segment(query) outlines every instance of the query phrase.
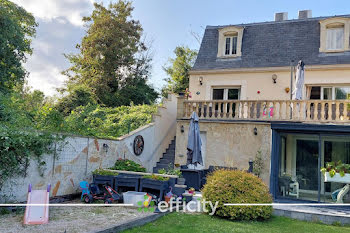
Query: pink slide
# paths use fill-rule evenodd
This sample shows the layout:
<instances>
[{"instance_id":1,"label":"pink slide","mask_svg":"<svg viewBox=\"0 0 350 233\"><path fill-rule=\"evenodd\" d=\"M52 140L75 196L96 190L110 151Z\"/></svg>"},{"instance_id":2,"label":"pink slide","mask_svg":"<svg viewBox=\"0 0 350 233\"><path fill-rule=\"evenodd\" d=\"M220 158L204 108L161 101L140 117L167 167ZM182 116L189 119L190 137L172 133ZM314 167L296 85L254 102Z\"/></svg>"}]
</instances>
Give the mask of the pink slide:
<instances>
[{"instance_id":1,"label":"pink slide","mask_svg":"<svg viewBox=\"0 0 350 233\"><path fill-rule=\"evenodd\" d=\"M49 215L49 206L44 204L49 204L49 195L51 187L50 183L47 187L47 190L32 190L32 186L30 184L28 188L27 204L43 204L41 205L35 206L27 205L26 208L24 216L24 224L43 224L48 223Z\"/></svg>"}]
</instances>

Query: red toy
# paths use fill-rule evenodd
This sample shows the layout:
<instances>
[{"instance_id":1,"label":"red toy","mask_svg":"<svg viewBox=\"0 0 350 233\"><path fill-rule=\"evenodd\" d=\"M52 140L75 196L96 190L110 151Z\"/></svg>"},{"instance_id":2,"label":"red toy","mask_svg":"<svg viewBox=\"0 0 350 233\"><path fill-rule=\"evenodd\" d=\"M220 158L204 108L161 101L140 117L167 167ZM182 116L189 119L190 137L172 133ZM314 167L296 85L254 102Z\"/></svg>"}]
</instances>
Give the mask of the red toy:
<instances>
[{"instance_id":1,"label":"red toy","mask_svg":"<svg viewBox=\"0 0 350 233\"><path fill-rule=\"evenodd\" d=\"M89 192L83 195L83 199L85 203L91 203L94 199L99 200L104 200L105 205L106 204L110 204L114 201L118 201L121 200L121 197L116 191L106 184L102 185L103 189L101 190L97 184L93 183L89 184Z\"/></svg>"}]
</instances>

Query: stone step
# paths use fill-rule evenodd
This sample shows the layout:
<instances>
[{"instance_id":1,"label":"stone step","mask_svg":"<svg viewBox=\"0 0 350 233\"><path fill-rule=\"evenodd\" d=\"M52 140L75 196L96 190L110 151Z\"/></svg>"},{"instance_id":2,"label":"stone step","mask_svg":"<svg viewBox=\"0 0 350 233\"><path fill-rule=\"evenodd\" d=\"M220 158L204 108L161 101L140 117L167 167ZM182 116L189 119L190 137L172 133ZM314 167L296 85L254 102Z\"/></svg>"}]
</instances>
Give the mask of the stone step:
<instances>
[{"instance_id":1,"label":"stone step","mask_svg":"<svg viewBox=\"0 0 350 233\"><path fill-rule=\"evenodd\" d=\"M174 164L175 158L170 158L172 159L164 158L164 157L160 159L159 162L162 163L169 163L167 164L171 163Z\"/></svg>"},{"instance_id":2,"label":"stone step","mask_svg":"<svg viewBox=\"0 0 350 233\"><path fill-rule=\"evenodd\" d=\"M156 168L168 168L169 164L164 164L157 162Z\"/></svg>"},{"instance_id":3,"label":"stone step","mask_svg":"<svg viewBox=\"0 0 350 233\"><path fill-rule=\"evenodd\" d=\"M169 154L165 155L160 159L165 159L170 160L170 159L174 160L175 159L175 155L167 155Z\"/></svg>"},{"instance_id":4,"label":"stone step","mask_svg":"<svg viewBox=\"0 0 350 233\"><path fill-rule=\"evenodd\" d=\"M157 161L156 167L153 168L153 172L158 172L158 170L164 168L166 169L170 166L168 165L174 166L175 158L175 157L176 138L175 136L173 140L172 139L166 150L163 154L159 161L158 163Z\"/></svg>"},{"instance_id":5,"label":"stone step","mask_svg":"<svg viewBox=\"0 0 350 233\"><path fill-rule=\"evenodd\" d=\"M175 149L173 150L169 150L167 149L165 153L166 154L176 155L175 154Z\"/></svg>"},{"instance_id":6,"label":"stone step","mask_svg":"<svg viewBox=\"0 0 350 233\"><path fill-rule=\"evenodd\" d=\"M168 156L175 157L175 153L173 153L165 152L167 153L163 153L163 157L166 156Z\"/></svg>"}]
</instances>

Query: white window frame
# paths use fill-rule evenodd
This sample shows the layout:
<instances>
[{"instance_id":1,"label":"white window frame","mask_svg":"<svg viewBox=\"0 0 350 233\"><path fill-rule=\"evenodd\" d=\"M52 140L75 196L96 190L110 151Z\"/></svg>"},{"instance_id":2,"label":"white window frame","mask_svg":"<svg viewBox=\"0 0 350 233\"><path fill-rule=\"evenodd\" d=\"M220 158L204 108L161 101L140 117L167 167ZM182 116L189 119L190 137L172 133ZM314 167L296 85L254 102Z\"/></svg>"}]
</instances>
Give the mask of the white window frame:
<instances>
[{"instance_id":1,"label":"white window frame","mask_svg":"<svg viewBox=\"0 0 350 233\"><path fill-rule=\"evenodd\" d=\"M327 51L332 50L344 50L345 46L345 25L340 25L336 27L327 27L326 30L327 39L326 40L326 49ZM336 48L331 47L329 37L329 33L336 33L335 30L339 30L340 28L342 32L342 46L343 47L339 48L334 47ZM332 36L334 36L333 34ZM334 39L333 37L332 39Z\"/></svg>"},{"instance_id":2,"label":"white window frame","mask_svg":"<svg viewBox=\"0 0 350 233\"><path fill-rule=\"evenodd\" d=\"M230 87L224 86L226 87L218 86L213 86L211 92L211 100L213 100L213 93L214 89L224 89L223 101L224 100L228 100L228 90L231 89L238 89L238 99L236 100L240 100L241 96L241 87L239 86L234 86Z\"/></svg>"},{"instance_id":3,"label":"white window frame","mask_svg":"<svg viewBox=\"0 0 350 233\"><path fill-rule=\"evenodd\" d=\"M244 28L243 27L231 26L230 26L218 29L218 34L219 32L218 39L218 50L217 57L220 58L231 58L240 57L242 54L242 41ZM232 54L232 44L233 46L232 39L233 37L237 37L236 52L235 54ZM230 38L230 54L225 54L226 48L226 38Z\"/></svg>"},{"instance_id":4,"label":"white window frame","mask_svg":"<svg viewBox=\"0 0 350 233\"><path fill-rule=\"evenodd\" d=\"M237 54L238 46L238 35L234 35L230 36L225 36L225 37L224 52L225 50L224 56L235 56ZM228 38L229 40L229 52L230 53L226 54L226 44L227 46L226 41ZM234 47L234 42L233 44L234 38L236 38L236 45L235 43L236 47L235 48L236 51L237 52L233 53Z\"/></svg>"},{"instance_id":5,"label":"white window frame","mask_svg":"<svg viewBox=\"0 0 350 233\"><path fill-rule=\"evenodd\" d=\"M320 45L319 52L330 53L334 52L335 53L339 52L350 51L350 42L349 44L350 36L350 18L336 17L331 17L333 18L329 18L322 20L319 21L320 25ZM343 40L343 48L341 49L334 49L328 48L327 43L328 42L327 35L327 29L331 29L332 28L342 28L344 29Z\"/></svg>"},{"instance_id":6,"label":"white window frame","mask_svg":"<svg viewBox=\"0 0 350 233\"><path fill-rule=\"evenodd\" d=\"M324 88L331 88L332 90L332 96L331 100L337 100L335 99L336 95L335 90L337 88L350 88L350 85L338 86L340 85L335 86L331 86L327 85L329 86L312 85L311 84L310 88L315 87L320 86L321 90L320 91L320 100L324 100Z\"/></svg>"}]
</instances>

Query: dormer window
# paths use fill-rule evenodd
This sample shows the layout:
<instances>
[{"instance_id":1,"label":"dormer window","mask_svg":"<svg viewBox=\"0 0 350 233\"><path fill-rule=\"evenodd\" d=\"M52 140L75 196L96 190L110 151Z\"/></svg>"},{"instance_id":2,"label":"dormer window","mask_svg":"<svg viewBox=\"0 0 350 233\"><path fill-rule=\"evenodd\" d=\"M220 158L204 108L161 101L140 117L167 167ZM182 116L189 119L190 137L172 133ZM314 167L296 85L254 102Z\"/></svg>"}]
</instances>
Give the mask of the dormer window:
<instances>
[{"instance_id":1,"label":"dormer window","mask_svg":"<svg viewBox=\"0 0 350 233\"><path fill-rule=\"evenodd\" d=\"M218 57L221 58L230 58L242 56L241 55L242 40L243 34L243 29L242 27L238 27L230 26L232 27L227 27L220 29L219 30L218 52Z\"/></svg>"},{"instance_id":2,"label":"dormer window","mask_svg":"<svg viewBox=\"0 0 350 233\"><path fill-rule=\"evenodd\" d=\"M236 55L237 53L237 35L233 35L235 36L225 36L226 39L225 40L226 44L225 42L225 55Z\"/></svg>"},{"instance_id":3,"label":"dormer window","mask_svg":"<svg viewBox=\"0 0 350 233\"><path fill-rule=\"evenodd\" d=\"M319 51L327 53L332 52L339 52L350 51L349 39L350 35L350 18L344 18L336 17L334 18L330 18L320 21L320 47Z\"/></svg>"},{"instance_id":4,"label":"dormer window","mask_svg":"<svg viewBox=\"0 0 350 233\"><path fill-rule=\"evenodd\" d=\"M331 25L326 29L327 33L327 37L326 46L327 50L344 50L344 25L337 25L333 27Z\"/></svg>"}]
</instances>

